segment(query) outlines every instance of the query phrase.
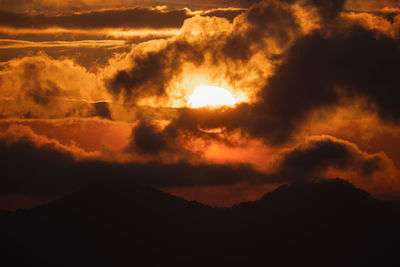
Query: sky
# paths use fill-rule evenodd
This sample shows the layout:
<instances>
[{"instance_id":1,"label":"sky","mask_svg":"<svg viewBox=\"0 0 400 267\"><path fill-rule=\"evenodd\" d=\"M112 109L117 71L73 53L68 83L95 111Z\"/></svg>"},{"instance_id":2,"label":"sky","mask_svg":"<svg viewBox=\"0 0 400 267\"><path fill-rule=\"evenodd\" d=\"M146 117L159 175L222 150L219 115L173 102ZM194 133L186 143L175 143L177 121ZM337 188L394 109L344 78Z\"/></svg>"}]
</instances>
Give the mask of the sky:
<instances>
[{"instance_id":1,"label":"sky","mask_svg":"<svg viewBox=\"0 0 400 267\"><path fill-rule=\"evenodd\" d=\"M231 206L242 201L253 201L282 184L341 177L379 199L400 199L400 41L400 0L267 0L263 1L233 0L178 1L94 0L0 0L0 209L10 210L37 205L58 198L82 187L96 183L128 183L148 185L185 198L214 206Z\"/></svg>"}]
</instances>

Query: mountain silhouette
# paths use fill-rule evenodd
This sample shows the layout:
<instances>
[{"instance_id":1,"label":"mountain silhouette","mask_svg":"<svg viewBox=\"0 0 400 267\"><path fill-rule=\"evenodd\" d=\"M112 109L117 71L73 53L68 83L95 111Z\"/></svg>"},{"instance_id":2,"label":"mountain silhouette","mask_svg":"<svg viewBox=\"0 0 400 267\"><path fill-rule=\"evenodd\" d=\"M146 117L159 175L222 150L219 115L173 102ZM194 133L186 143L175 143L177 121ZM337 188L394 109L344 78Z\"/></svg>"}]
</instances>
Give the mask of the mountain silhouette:
<instances>
[{"instance_id":1,"label":"mountain silhouette","mask_svg":"<svg viewBox=\"0 0 400 267\"><path fill-rule=\"evenodd\" d=\"M291 266L398 266L398 260L400 215L398 203L378 201L364 191L341 179L285 185L267 194L258 201L241 203L231 208L214 208L192 201L188 201L151 188L126 184L102 184L89 186L55 201L35 208L8 212L0 212L0 235L4 266L25 266L29 265L50 266Z\"/></svg>"}]
</instances>

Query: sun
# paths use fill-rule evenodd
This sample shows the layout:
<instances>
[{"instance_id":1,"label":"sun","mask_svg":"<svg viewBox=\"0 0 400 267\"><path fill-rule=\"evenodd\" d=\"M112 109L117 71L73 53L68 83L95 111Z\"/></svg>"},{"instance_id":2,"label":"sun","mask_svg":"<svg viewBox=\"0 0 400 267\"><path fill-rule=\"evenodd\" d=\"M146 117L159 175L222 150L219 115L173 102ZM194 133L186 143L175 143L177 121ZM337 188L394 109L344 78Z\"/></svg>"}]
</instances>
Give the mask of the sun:
<instances>
[{"instance_id":1,"label":"sun","mask_svg":"<svg viewBox=\"0 0 400 267\"><path fill-rule=\"evenodd\" d=\"M221 87L214 86L198 85L194 90L193 94L189 98L188 105L193 108L211 107L230 106L234 106L237 102L229 91Z\"/></svg>"}]
</instances>

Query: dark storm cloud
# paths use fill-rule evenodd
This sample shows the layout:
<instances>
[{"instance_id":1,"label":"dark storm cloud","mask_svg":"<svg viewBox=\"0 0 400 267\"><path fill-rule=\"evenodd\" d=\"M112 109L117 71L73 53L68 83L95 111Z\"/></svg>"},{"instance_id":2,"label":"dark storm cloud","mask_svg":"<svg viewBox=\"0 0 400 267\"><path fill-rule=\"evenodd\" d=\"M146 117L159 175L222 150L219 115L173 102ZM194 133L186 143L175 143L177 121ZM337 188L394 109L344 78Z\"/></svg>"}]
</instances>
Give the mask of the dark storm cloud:
<instances>
[{"instance_id":1,"label":"dark storm cloud","mask_svg":"<svg viewBox=\"0 0 400 267\"><path fill-rule=\"evenodd\" d=\"M362 177L369 177L379 171L384 171L387 160L379 154L369 155L361 151L353 144L328 136L314 137L302 142L298 143L295 147L288 150L282 150L275 159L271 172L265 175L262 179L257 181L249 180L249 182L262 183L275 183L293 182L301 180L307 180L319 177L326 171L331 169L343 171L353 171ZM232 125L242 125L242 122L249 118L252 106L243 105L235 109L226 109L216 113L207 109L200 109L196 110L188 109L182 109L179 117L162 130L157 130L149 125L141 123L132 132L132 138L136 147L136 152L147 154L156 154L162 152L176 150L179 145L175 142L178 136L183 135L187 132L194 134L200 135L204 138L215 138L217 141L219 137L204 133L198 128L216 128L228 122ZM131 148L132 144L127 147Z\"/></svg>"},{"instance_id":2,"label":"dark storm cloud","mask_svg":"<svg viewBox=\"0 0 400 267\"><path fill-rule=\"evenodd\" d=\"M262 102L258 103L255 109L255 114L260 114L263 121L254 124L249 131L259 136L272 137L272 141L279 143L288 139L296 128L307 119L310 114L316 110L339 105L343 96L352 98L356 100L365 98L369 103L372 110L376 109L377 113L382 119L392 123L400 123L400 107L396 101L399 97L400 72L400 57L399 40L383 36L379 36L377 32L367 30L358 26L352 26L344 32L339 31L331 36L325 36L320 32L316 32L298 39L285 55L283 62L276 70L274 75L267 81L267 85L261 92Z\"/></svg>"},{"instance_id":3,"label":"dark storm cloud","mask_svg":"<svg viewBox=\"0 0 400 267\"><path fill-rule=\"evenodd\" d=\"M179 142L180 137L184 136L197 137L212 141L222 141L227 144L231 143L227 139L217 134L207 133L208 130L224 127L225 132L235 131L247 127L246 122L253 123L249 116L252 116L252 106L247 104L242 104L234 108L226 108L214 109L202 108L198 109L182 108L171 109L166 112L172 114L169 118L164 115L165 109L152 108L151 111L143 112L139 111L141 117L162 120L171 120L165 128L161 129L157 128L145 119L140 121L138 125L132 130L131 141L127 148L126 152L134 152L142 154L150 154L154 155L164 152L184 154L187 156L196 156L182 148Z\"/></svg>"},{"instance_id":4,"label":"dark storm cloud","mask_svg":"<svg viewBox=\"0 0 400 267\"><path fill-rule=\"evenodd\" d=\"M243 9L214 9L216 10L211 10L204 13L203 16L217 17L229 19L228 20L231 22L239 15L245 12L245 10Z\"/></svg>"},{"instance_id":5,"label":"dark storm cloud","mask_svg":"<svg viewBox=\"0 0 400 267\"><path fill-rule=\"evenodd\" d=\"M267 80L267 84L260 92L260 101L247 111L247 117L239 110L235 113L246 120L236 120L234 127L241 127L254 136L265 138L268 143L277 144L283 143L291 139L301 125L307 121L312 113L323 109L335 107L341 104L343 97L349 97L356 101L363 99L369 103L366 108L377 113L382 120L391 123L400 123L400 107L397 102L399 98L400 70L400 57L399 40L382 35L374 31L367 30L359 26L354 25L330 35L317 31L296 40L293 46L284 54L283 63L278 65L273 76Z\"/></svg>"},{"instance_id":6,"label":"dark storm cloud","mask_svg":"<svg viewBox=\"0 0 400 267\"><path fill-rule=\"evenodd\" d=\"M282 152L278 160L278 168L272 176L281 181L295 181L312 179L321 175L321 173L331 168L344 171L349 170L355 171L362 176L371 176L375 172L383 169L383 162L385 161L382 157L377 155L371 156L360 151L355 145L330 137L325 136L311 139L302 144L297 145L296 147L286 152Z\"/></svg>"},{"instance_id":7,"label":"dark storm cloud","mask_svg":"<svg viewBox=\"0 0 400 267\"><path fill-rule=\"evenodd\" d=\"M325 19L331 19L337 16L338 13L343 10L347 1L348 0L277 0L277 2L287 3L290 4L299 3L303 5L317 7L320 14ZM249 7L257 3L264 2L267 0L236 0L238 1L234 1L240 6L247 7Z\"/></svg>"},{"instance_id":8,"label":"dark storm cloud","mask_svg":"<svg viewBox=\"0 0 400 267\"><path fill-rule=\"evenodd\" d=\"M257 3L264 2L267 0L236 0L232 1L235 5L243 7L250 7ZM277 0L277 1L285 3L294 3L299 0Z\"/></svg>"},{"instance_id":9,"label":"dark storm cloud","mask_svg":"<svg viewBox=\"0 0 400 267\"><path fill-rule=\"evenodd\" d=\"M256 50L266 50L264 39L273 39L280 47L286 45L299 29L296 19L293 13L289 8L289 6L278 1L260 1L252 6L245 14L245 23L249 26L248 30L235 32L227 37L226 43L222 50L223 54L234 59L248 60Z\"/></svg>"},{"instance_id":10,"label":"dark storm cloud","mask_svg":"<svg viewBox=\"0 0 400 267\"><path fill-rule=\"evenodd\" d=\"M154 52L143 56L139 55L134 57L135 67L130 70L123 70L118 72L109 83L109 88L112 93L116 95L124 95L124 99L129 100L135 100L139 97L151 96L155 95L160 96L164 95L166 87L165 83L172 78L176 70L167 68L166 66L173 58L170 57L171 54L167 52L166 53Z\"/></svg>"},{"instance_id":11,"label":"dark storm cloud","mask_svg":"<svg viewBox=\"0 0 400 267\"><path fill-rule=\"evenodd\" d=\"M94 106L94 110L91 116L95 116L107 119L111 119L111 113L107 102L98 102L91 104Z\"/></svg>"},{"instance_id":12,"label":"dark storm cloud","mask_svg":"<svg viewBox=\"0 0 400 267\"><path fill-rule=\"evenodd\" d=\"M134 9L106 10L95 11L65 15L52 16L41 14L36 15L21 13L16 13L5 11L0 11L0 26L19 28L49 28L56 27L74 29L91 29L114 28L150 28L154 29L171 28L180 28L183 24L184 20L194 16L186 9L166 11L157 9L145 8L132 8ZM206 16L210 16L223 17L232 20L244 10L231 9L233 10L225 9L223 10L211 10L205 13Z\"/></svg>"},{"instance_id":13,"label":"dark storm cloud","mask_svg":"<svg viewBox=\"0 0 400 267\"><path fill-rule=\"evenodd\" d=\"M203 164L195 165L185 162L180 162L172 164L166 164L153 162L144 164L138 163L111 163L95 160L75 161L72 155L68 152L61 151L52 144L37 146L27 138L23 138L15 143L4 140L0 140L0 159L1 165L0 194L17 194L39 196L55 196L72 191L89 184L113 181L130 182L136 184L143 184L157 187L180 186L224 185L259 180L264 176L260 173L247 165L225 165Z\"/></svg>"},{"instance_id":14,"label":"dark storm cloud","mask_svg":"<svg viewBox=\"0 0 400 267\"><path fill-rule=\"evenodd\" d=\"M0 195L15 194L52 197L72 191L89 184L116 181L161 187L227 185L241 183L260 184L293 182L313 179L321 176L327 169L337 169L343 171L354 171L364 177L368 177L379 171L383 171L385 159L378 155L369 155L360 151L355 145L330 137L314 138L289 150L282 152L274 163L273 170L268 173L263 173L253 169L250 165L238 164L234 165L228 164L221 165L210 163L192 164L184 161L168 164L158 162L142 163L127 162L123 163L106 162L94 159L76 161L71 152L54 142L38 143L28 136L11 136L0 140L0 160L1 164ZM139 126L139 132L145 126ZM152 143L154 146L163 144Z\"/></svg>"},{"instance_id":15,"label":"dark storm cloud","mask_svg":"<svg viewBox=\"0 0 400 267\"><path fill-rule=\"evenodd\" d=\"M63 96L63 90L54 82L50 80L41 80L39 75L40 69L40 65L38 64L31 63L25 65L23 75L25 79L24 83L23 83L21 88L25 93L26 97L30 98L36 104L44 106L49 104L53 98Z\"/></svg>"},{"instance_id":16,"label":"dark storm cloud","mask_svg":"<svg viewBox=\"0 0 400 267\"><path fill-rule=\"evenodd\" d=\"M313 6L317 8L320 15L321 19L325 22L329 21L337 17L339 13L343 10L347 0L306 0L306 4Z\"/></svg>"},{"instance_id":17,"label":"dark storm cloud","mask_svg":"<svg viewBox=\"0 0 400 267\"><path fill-rule=\"evenodd\" d=\"M157 129L155 126L148 122L144 121L140 121L132 130L132 139L130 143L127 147L127 151L136 151L143 154L157 154L167 149L170 144L167 136L162 131Z\"/></svg>"},{"instance_id":18,"label":"dark storm cloud","mask_svg":"<svg viewBox=\"0 0 400 267\"><path fill-rule=\"evenodd\" d=\"M300 30L296 16L290 8L290 4L296 3L296 0L265 0L263 1L242 1L252 7L245 13L246 19L246 23L250 24L250 29L244 32L238 32L228 36L224 51L226 55L236 59L248 59L254 52L249 49L255 45L261 45L255 50L266 50L264 39L271 39L275 40L279 47L284 47L288 45L290 41ZM346 0L308 0L304 2L305 6L316 7L323 22L326 23L337 17L340 11L342 11Z\"/></svg>"},{"instance_id":19,"label":"dark storm cloud","mask_svg":"<svg viewBox=\"0 0 400 267\"><path fill-rule=\"evenodd\" d=\"M205 114L201 114L199 113L193 114L190 109L179 109L180 116L175 120L167 125L165 128L161 129L146 119L141 119L137 125L132 130L129 143L125 149L125 152L130 153L135 153L145 155L152 155L154 156L163 153L167 154L170 156L178 156L187 160L192 159L198 159L199 155L184 148L179 142L180 137L188 133L188 136L192 137L196 134L204 139L212 139L216 140L219 137L206 134L198 130L201 125L199 118L202 116L212 116L216 115L211 113ZM221 117L216 120L221 120L227 117ZM187 112L187 117L183 114ZM175 110L172 112L176 113L178 111ZM143 117L147 116L141 115Z\"/></svg>"},{"instance_id":20,"label":"dark storm cloud","mask_svg":"<svg viewBox=\"0 0 400 267\"><path fill-rule=\"evenodd\" d=\"M195 109L183 108L178 110L178 116L174 119L171 122L164 130L170 136L178 136L180 132L186 133L188 132L194 135L205 136L213 136L198 130L201 129L212 129L224 127L227 132L249 127L246 122L252 123L254 118L249 117L253 115L253 106L248 104L241 104L234 108L224 108L211 110L206 108L202 109Z\"/></svg>"},{"instance_id":21,"label":"dark storm cloud","mask_svg":"<svg viewBox=\"0 0 400 267\"><path fill-rule=\"evenodd\" d=\"M166 96L166 87L173 77L181 72L184 62L191 62L200 65L204 59L203 54L204 48L200 45L193 45L183 40L167 44L163 49L145 54L132 55L131 59L134 66L130 69L118 71L116 75L107 82L109 91L115 95L123 95L125 102L131 103L142 97L157 96L161 97Z\"/></svg>"},{"instance_id":22,"label":"dark storm cloud","mask_svg":"<svg viewBox=\"0 0 400 267\"><path fill-rule=\"evenodd\" d=\"M15 13L4 11L0 11L0 25L18 28L47 28L56 27L69 28L86 29L111 28L176 28L182 26L184 20L192 16L185 10L163 11L155 9L141 8L134 8L136 9L118 10L95 11L84 13L79 13L70 15L48 16L40 14L34 15L19 13Z\"/></svg>"}]
</instances>

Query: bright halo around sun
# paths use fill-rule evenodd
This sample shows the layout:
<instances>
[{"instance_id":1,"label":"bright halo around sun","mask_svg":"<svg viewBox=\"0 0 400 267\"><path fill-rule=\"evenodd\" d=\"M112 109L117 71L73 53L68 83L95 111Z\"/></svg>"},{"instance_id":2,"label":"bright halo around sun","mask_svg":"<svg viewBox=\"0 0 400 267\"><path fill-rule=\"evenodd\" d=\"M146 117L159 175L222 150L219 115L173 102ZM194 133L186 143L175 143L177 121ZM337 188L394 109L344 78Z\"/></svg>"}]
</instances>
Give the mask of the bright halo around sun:
<instances>
[{"instance_id":1,"label":"bright halo around sun","mask_svg":"<svg viewBox=\"0 0 400 267\"><path fill-rule=\"evenodd\" d=\"M234 98L231 93L227 90L220 87L214 86L198 85L194 90L193 94L189 97L188 104L191 108L213 107L230 106L234 106L236 102Z\"/></svg>"}]
</instances>

